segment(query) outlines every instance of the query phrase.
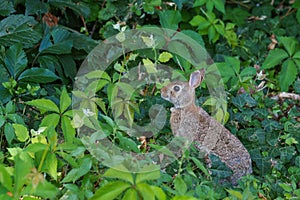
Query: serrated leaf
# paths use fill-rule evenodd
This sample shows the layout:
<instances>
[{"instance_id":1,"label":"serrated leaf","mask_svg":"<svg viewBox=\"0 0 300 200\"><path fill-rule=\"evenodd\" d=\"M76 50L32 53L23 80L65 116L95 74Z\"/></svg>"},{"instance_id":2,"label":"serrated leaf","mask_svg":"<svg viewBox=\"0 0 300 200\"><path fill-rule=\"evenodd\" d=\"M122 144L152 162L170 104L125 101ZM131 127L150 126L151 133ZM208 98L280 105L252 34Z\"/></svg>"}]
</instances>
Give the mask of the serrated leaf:
<instances>
[{"instance_id":1,"label":"serrated leaf","mask_svg":"<svg viewBox=\"0 0 300 200\"><path fill-rule=\"evenodd\" d=\"M187 191L187 186L185 182L184 181L181 176L176 176L176 178L174 180L174 187L176 191L179 195L184 195Z\"/></svg>"},{"instance_id":2,"label":"serrated leaf","mask_svg":"<svg viewBox=\"0 0 300 200\"><path fill-rule=\"evenodd\" d=\"M110 182L105 185L97 190L92 198L89 199L92 200L98 200L102 199L109 200L113 200L117 198L120 194L132 186L128 183L121 181L112 181L114 182Z\"/></svg>"},{"instance_id":3,"label":"serrated leaf","mask_svg":"<svg viewBox=\"0 0 300 200\"><path fill-rule=\"evenodd\" d=\"M131 174L128 170L129 169L127 169L123 166L116 166L118 167L108 169L104 174L105 177L114 178L120 179L128 182L132 184L134 183L133 178L132 172ZM118 169L115 169L116 168Z\"/></svg>"},{"instance_id":4,"label":"serrated leaf","mask_svg":"<svg viewBox=\"0 0 300 200\"><path fill-rule=\"evenodd\" d=\"M145 182L143 181L151 180L155 180L159 178L160 176L160 171L158 167L159 166L153 165L148 165L144 166L142 170L140 171L142 172L137 173L136 178L136 183Z\"/></svg>"},{"instance_id":5,"label":"serrated leaf","mask_svg":"<svg viewBox=\"0 0 300 200\"><path fill-rule=\"evenodd\" d=\"M76 132L73 126L72 127L72 122L70 118L68 117L63 115L61 118L61 127L63 132L64 138L66 143L72 143L75 137L76 133Z\"/></svg>"},{"instance_id":6,"label":"serrated leaf","mask_svg":"<svg viewBox=\"0 0 300 200\"><path fill-rule=\"evenodd\" d=\"M162 27L165 28L176 30L178 28L178 24L180 23L182 19L181 14L178 10L167 10L159 12L159 16L160 20L159 20Z\"/></svg>"},{"instance_id":7,"label":"serrated leaf","mask_svg":"<svg viewBox=\"0 0 300 200\"><path fill-rule=\"evenodd\" d=\"M14 5L13 7L13 2L6 0L4 0L0 2L0 15L3 16L7 16L12 13L15 12Z\"/></svg>"},{"instance_id":8,"label":"serrated leaf","mask_svg":"<svg viewBox=\"0 0 300 200\"><path fill-rule=\"evenodd\" d=\"M5 66L10 74L15 80L26 67L28 62L25 52L22 48L22 46L21 44L17 44L12 46L6 51L6 52L4 60Z\"/></svg>"},{"instance_id":9,"label":"serrated leaf","mask_svg":"<svg viewBox=\"0 0 300 200\"><path fill-rule=\"evenodd\" d=\"M84 175L88 173L90 170L92 166L92 160L89 158L84 158L80 164L78 168L73 168L64 178L61 182L63 183L68 182L74 182Z\"/></svg>"},{"instance_id":10,"label":"serrated leaf","mask_svg":"<svg viewBox=\"0 0 300 200\"><path fill-rule=\"evenodd\" d=\"M124 195L122 199L123 200L138 200L137 196L138 197L137 191L133 188L131 188L127 190Z\"/></svg>"},{"instance_id":11,"label":"serrated leaf","mask_svg":"<svg viewBox=\"0 0 300 200\"><path fill-rule=\"evenodd\" d=\"M290 57L291 56L294 54L296 47L296 46L298 43L298 42L295 38L291 37L279 37L278 39L281 44L283 44L283 45L287 51Z\"/></svg>"},{"instance_id":12,"label":"serrated leaf","mask_svg":"<svg viewBox=\"0 0 300 200\"><path fill-rule=\"evenodd\" d=\"M297 74L297 68L295 64L292 60L289 59L282 64L282 68L279 74L279 84L282 91L288 91L289 86L296 80Z\"/></svg>"},{"instance_id":13,"label":"serrated leaf","mask_svg":"<svg viewBox=\"0 0 300 200\"><path fill-rule=\"evenodd\" d=\"M159 56L158 60L163 63L167 62L173 57L172 54L171 54L168 52L162 52Z\"/></svg>"},{"instance_id":14,"label":"serrated leaf","mask_svg":"<svg viewBox=\"0 0 300 200\"><path fill-rule=\"evenodd\" d=\"M44 68L30 68L21 73L18 79L20 81L24 81L38 83L49 83L61 78L56 75L56 74L49 70Z\"/></svg>"},{"instance_id":15,"label":"serrated leaf","mask_svg":"<svg viewBox=\"0 0 300 200\"><path fill-rule=\"evenodd\" d=\"M52 111L58 113L59 113L59 109L56 104L52 101L48 99L34 99L36 100L28 101L26 103L27 105L34 106L37 108L41 111Z\"/></svg>"},{"instance_id":16,"label":"serrated leaf","mask_svg":"<svg viewBox=\"0 0 300 200\"><path fill-rule=\"evenodd\" d=\"M67 92L66 88L64 87L61 94L60 99L60 112L62 113L66 111L70 105L71 105L72 101L70 97Z\"/></svg>"},{"instance_id":17,"label":"serrated leaf","mask_svg":"<svg viewBox=\"0 0 300 200\"><path fill-rule=\"evenodd\" d=\"M34 46L41 38L41 34L35 31L33 28L37 23L34 19L34 18L30 16L18 15L12 15L0 21L0 45L5 46L11 46L15 44L21 43L22 44L24 48L29 48Z\"/></svg>"},{"instance_id":18,"label":"serrated leaf","mask_svg":"<svg viewBox=\"0 0 300 200\"><path fill-rule=\"evenodd\" d=\"M83 16L85 17L83 18L88 18L90 14L90 8L83 2L81 2L75 3L69 0L48 0L48 4L49 2L50 4L58 7L62 10L63 10L67 7L76 12L78 15Z\"/></svg>"},{"instance_id":19,"label":"serrated leaf","mask_svg":"<svg viewBox=\"0 0 300 200\"><path fill-rule=\"evenodd\" d=\"M139 191L143 198L143 199L147 200L145 199L150 200L155 200L155 194L152 189L151 186L145 183L140 183L136 185L137 190Z\"/></svg>"},{"instance_id":20,"label":"serrated leaf","mask_svg":"<svg viewBox=\"0 0 300 200\"><path fill-rule=\"evenodd\" d=\"M20 124L12 124L13 127L15 131L15 134L17 138L20 142L24 142L29 139L29 133L27 129L24 125Z\"/></svg>"},{"instance_id":21,"label":"serrated leaf","mask_svg":"<svg viewBox=\"0 0 300 200\"><path fill-rule=\"evenodd\" d=\"M270 51L267 57L263 63L262 66L263 69L269 69L275 67L277 65L279 65L282 61L288 57L288 53L282 49L278 48L275 49Z\"/></svg>"}]
</instances>

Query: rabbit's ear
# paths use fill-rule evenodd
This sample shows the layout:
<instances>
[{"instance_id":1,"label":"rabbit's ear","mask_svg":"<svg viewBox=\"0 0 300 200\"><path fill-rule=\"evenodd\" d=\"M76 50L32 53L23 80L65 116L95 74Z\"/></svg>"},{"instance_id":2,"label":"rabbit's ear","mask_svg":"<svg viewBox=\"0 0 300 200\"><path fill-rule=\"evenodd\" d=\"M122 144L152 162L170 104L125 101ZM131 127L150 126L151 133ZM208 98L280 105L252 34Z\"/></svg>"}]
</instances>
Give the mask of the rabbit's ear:
<instances>
[{"instance_id":1,"label":"rabbit's ear","mask_svg":"<svg viewBox=\"0 0 300 200\"><path fill-rule=\"evenodd\" d=\"M193 88L195 88L199 86L203 80L204 78L205 73L205 69L204 68L200 70L198 70L194 72L190 75L189 86Z\"/></svg>"}]
</instances>

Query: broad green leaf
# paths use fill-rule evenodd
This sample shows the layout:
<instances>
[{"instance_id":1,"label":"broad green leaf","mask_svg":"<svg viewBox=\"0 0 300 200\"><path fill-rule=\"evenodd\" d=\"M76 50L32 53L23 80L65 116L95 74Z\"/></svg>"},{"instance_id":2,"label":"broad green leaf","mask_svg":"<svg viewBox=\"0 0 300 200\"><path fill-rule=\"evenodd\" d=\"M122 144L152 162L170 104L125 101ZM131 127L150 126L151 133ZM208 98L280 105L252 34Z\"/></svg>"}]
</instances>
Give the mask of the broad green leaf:
<instances>
[{"instance_id":1,"label":"broad green leaf","mask_svg":"<svg viewBox=\"0 0 300 200\"><path fill-rule=\"evenodd\" d=\"M225 61L229 68L230 67L235 73L235 75L239 74L240 70L240 63L239 59L238 59L234 57L232 57L226 56L225 59ZM228 69L224 69L222 70L226 70Z\"/></svg>"},{"instance_id":2,"label":"broad green leaf","mask_svg":"<svg viewBox=\"0 0 300 200\"><path fill-rule=\"evenodd\" d=\"M204 5L207 1L208 0L195 0L194 5L193 3L193 7L196 7Z\"/></svg>"},{"instance_id":3,"label":"broad green leaf","mask_svg":"<svg viewBox=\"0 0 300 200\"><path fill-rule=\"evenodd\" d=\"M42 2L36 3L36 0L26 0L25 7L26 8L25 13L26 16L33 15L39 15L43 13L47 13L49 9L49 5L45 2Z\"/></svg>"},{"instance_id":4,"label":"broad green leaf","mask_svg":"<svg viewBox=\"0 0 300 200\"><path fill-rule=\"evenodd\" d=\"M14 189L13 194L17 196L19 195L19 193L22 189L23 185L27 182L28 176L28 175L30 172L34 167L33 161L29 154L24 152L21 152L15 156L14 157L15 164L14 175Z\"/></svg>"},{"instance_id":5,"label":"broad green leaf","mask_svg":"<svg viewBox=\"0 0 300 200\"><path fill-rule=\"evenodd\" d=\"M4 125L5 121L6 121L5 116L1 115L0 116L0 128Z\"/></svg>"},{"instance_id":6,"label":"broad green leaf","mask_svg":"<svg viewBox=\"0 0 300 200\"><path fill-rule=\"evenodd\" d=\"M59 109L56 104L52 101L48 99L34 99L36 100L27 101L26 104L32 106L33 106L39 109L41 112L50 111L54 112L59 113Z\"/></svg>"},{"instance_id":7,"label":"broad green leaf","mask_svg":"<svg viewBox=\"0 0 300 200\"><path fill-rule=\"evenodd\" d=\"M162 52L159 56L158 60L163 63L167 62L173 57L172 54L171 54L168 52Z\"/></svg>"},{"instance_id":8,"label":"broad green leaf","mask_svg":"<svg viewBox=\"0 0 300 200\"><path fill-rule=\"evenodd\" d=\"M78 168L73 168L65 177L61 182L63 183L70 182L74 182L89 172L92 166L92 160L89 158L84 158L81 163L80 163Z\"/></svg>"},{"instance_id":9,"label":"broad green leaf","mask_svg":"<svg viewBox=\"0 0 300 200\"><path fill-rule=\"evenodd\" d=\"M138 147L138 144L131 139L132 138L125 137L120 135L118 138L120 141L120 147L125 150L128 151L132 151L137 153L141 152L140 151Z\"/></svg>"},{"instance_id":10,"label":"broad green leaf","mask_svg":"<svg viewBox=\"0 0 300 200\"><path fill-rule=\"evenodd\" d=\"M243 69L240 74L241 80L243 82L244 82L252 78L256 75L256 69L253 67L247 67Z\"/></svg>"},{"instance_id":11,"label":"broad green leaf","mask_svg":"<svg viewBox=\"0 0 300 200\"><path fill-rule=\"evenodd\" d=\"M41 151L43 151L49 147L48 145L41 143L32 143L34 144L29 144L25 149L25 151L31 153L35 153Z\"/></svg>"},{"instance_id":12,"label":"broad green leaf","mask_svg":"<svg viewBox=\"0 0 300 200\"><path fill-rule=\"evenodd\" d=\"M71 1L61 0L48 0L48 4L49 3L54 6L58 7L62 10L66 9L66 7L67 7L74 11L80 16L84 16L84 18L88 18L91 12L89 7L83 2L76 3Z\"/></svg>"},{"instance_id":13,"label":"broad green leaf","mask_svg":"<svg viewBox=\"0 0 300 200\"><path fill-rule=\"evenodd\" d=\"M0 177L0 181L1 185L5 187L8 191L12 191L13 187L12 186L12 180L11 176L7 170L6 167L4 167L1 163L0 168L0 172L1 176Z\"/></svg>"},{"instance_id":14,"label":"broad green leaf","mask_svg":"<svg viewBox=\"0 0 300 200\"><path fill-rule=\"evenodd\" d=\"M161 4L161 0L144 0L143 5L142 3L143 7L143 10L144 8L145 12L151 13L154 12L154 7L156 6L160 6Z\"/></svg>"},{"instance_id":15,"label":"broad green leaf","mask_svg":"<svg viewBox=\"0 0 300 200\"><path fill-rule=\"evenodd\" d=\"M142 168L141 172L137 173L136 178L136 183L140 183L148 180L155 180L159 178L160 176L160 170L158 166L154 165L147 165Z\"/></svg>"},{"instance_id":16,"label":"broad green leaf","mask_svg":"<svg viewBox=\"0 0 300 200\"><path fill-rule=\"evenodd\" d=\"M291 37L279 37L278 39L281 44L283 44L283 45L287 51L290 57L291 56L295 53L296 44L297 46L298 42L295 38Z\"/></svg>"},{"instance_id":17,"label":"broad green leaf","mask_svg":"<svg viewBox=\"0 0 300 200\"><path fill-rule=\"evenodd\" d=\"M190 22L189 22L191 25L197 27L195 26L199 26L198 29L203 30L201 29L206 29L209 25L210 27L210 23L203 17L199 15L195 15L197 16L194 16Z\"/></svg>"},{"instance_id":18,"label":"broad green leaf","mask_svg":"<svg viewBox=\"0 0 300 200\"><path fill-rule=\"evenodd\" d=\"M184 181L181 176L176 176L176 178L174 180L174 187L176 191L179 195L185 195L185 194L187 191L187 186L185 182Z\"/></svg>"},{"instance_id":19,"label":"broad green leaf","mask_svg":"<svg viewBox=\"0 0 300 200\"><path fill-rule=\"evenodd\" d=\"M58 168L57 170L58 165L58 161L55 153L51 152L50 151L47 155L46 160L45 158L45 163L47 171L45 172L48 172L51 177L55 180L57 180L57 174Z\"/></svg>"},{"instance_id":20,"label":"broad green leaf","mask_svg":"<svg viewBox=\"0 0 300 200\"><path fill-rule=\"evenodd\" d=\"M140 183L136 185L137 190L138 190L143 198L143 199L147 200L145 199L150 200L155 200L155 194L150 185L149 185L145 183Z\"/></svg>"},{"instance_id":21,"label":"broad green leaf","mask_svg":"<svg viewBox=\"0 0 300 200\"><path fill-rule=\"evenodd\" d=\"M14 79L18 79L17 78L20 74L26 67L28 62L25 52L23 49L21 44L19 43L20 44L16 44L10 47L6 52L4 60L5 66L10 74Z\"/></svg>"},{"instance_id":22,"label":"broad green leaf","mask_svg":"<svg viewBox=\"0 0 300 200\"><path fill-rule=\"evenodd\" d=\"M210 172L211 170L213 177L214 175L217 179L221 179L226 178L232 175L232 170L227 167L220 159L218 156L211 154L210 153L209 157L211 161L211 167Z\"/></svg>"},{"instance_id":23,"label":"broad green leaf","mask_svg":"<svg viewBox=\"0 0 300 200\"><path fill-rule=\"evenodd\" d=\"M2 0L0 3L0 15L3 16L7 16L12 13L15 12L14 5L13 7L13 2L12 2L8 0Z\"/></svg>"},{"instance_id":24,"label":"broad green leaf","mask_svg":"<svg viewBox=\"0 0 300 200\"><path fill-rule=\"evenodd\" d=\"M231 195L239 200L242 200L243 198L243 196L241 192L236 190L228 190L227 188L227 192Z\"/></svg>"},{"instance_id":25,"label":"broad green leaf","mask_svg":"<svg viewBox=\"0 0 300 200\"><path fill-rule=\"evenodd\" d=\"M293 190L292 186L289 184L283 183L279 183L279 186L283 189L284 189L285 192L292 192Z\"/></svg>"},{"instance_id":26,"label":"broad green leaf","mask_svg":"<svg viewBox=\"0 0 300 200\"><path fill-rule=\"evenodd\" d=\"M117 198L120 194L126 190L131 187L131 184L127 183L128 182L118 181L112 181L114 182L110 182L105 185L97 190L92 198L89 199L92 200L101 200L99 199L108 200L113 200Z\"/></svg>"},{"instance_id":27,"label":"broad green leaf","mask_svg":"<svg viewBox=\"0 0 300 200\"><path fill-rule=\"evenodd\" d=\"M138 200L138 196L137 191L133 188L131 188L127 190L122 199L123 200Z\"/></svg>"},{"instance_id":28,"label":"broad green leaf","mask_svg":"<svg viewBox=\"0 0 300 200\"><path fill-rule=\"evenodd\" d=\"M68 108L71 105L72 101L70 97L67 92L66 88L64 87L61 94L60 99L60 113L64 113Z\"/></svg>"},{"instance_id":29,"label":"broad green leaf","mask_svg":"<svg viewBox=\"0 0 300 200\"><path fill-rule=\"evenodd\" d=\"M134 183L133 178L133 177L132 173L127 170L129 169L126 169L122 164L121 166L117 166L113 168L108 169L104 174L105 177L114 178L120 179L128 182L132 184ZM115 169L116 168L118 169Z\"/></svg>"},{"instance_id":30,"label":"broad green leaf","mask_svg":"<svg viewBox=\"0 0 300 200\"><path fill-rule=\"evenodd\" d=\"M25 70L23 73L21 73L18 79L20 81L24 81L38 83L49 83L61 78L57 76L57 75L48 69L42 68L34 68L36 67Z\"/></svg>"},{"instance_id":31,"label":"broad green leaf","mask_svg":"<svg viewBox=\"0 0 300 200\"><path fill-rule=\"evenodd\" d=\"M300 51L297 51L293 56L293 58L298 59L300 59Z\"/></svg>"},{"instance_id":32,"label":"broad green leaf","mask_svg":"<svg viewBox=\"0 0 300 200\"><path fill-rule=\"evenodd\" d=\"M178 24L180 23L182 19L181 14L178 10L166 10L159 12L159 16L160 20L159 20L162 27L165 28L176 30L178 28Z\"/></svg>"},{"instance_id":33,"label":"broad green leaf","mask_svg":"<svg viewBox=\"0 0 300 200\"><path fill-rule=\"evenodd\" d=\"M289 86L296 80L297 74L297 68L295 64L291 59L287 60L282 64L282 68L279 74L279 84L282 91L288 91Z\"/></svg>"},{"instance_id":34,"label":"broad green leaf","mask_svg":"<svg viewBox=\"0 0 300 200\"><path fill-rule=\"evenodd\" d=\"M72 127L72 122L70 118L66 116L62 116L61 119L61 127L63 132L64 138L66 143L72 143L75 137L76 133L76 132L73 126Z\"/></svg>"},{"instance_id":35,"label":"broad green leaf","mask_svg":"<svg viewBox=\"0 0 300 200\"><path fill-rule=\"evenodd\" d=\"M35 31L33 28L37 23L32 16L16 15L10 15L10 16L0 21L0 45L7 46L11 46L15 44L21 43L22 44L24 48L28 48L32 47L37 44L37 43L41 38L41 34Z\"/></svg>"},{"instance_id":36,"label":"broad green leaf","mask_svg":"<svg viewBox=\"0 0 300 200\"><path fill-rule=\"evenodd\" d=\"M270 51L267 57L263 63L262 66L263 69L269 69L275 67L277 65L281 64L283 60L287 58L288 57L288 53L282 49L278 48L274 48L276 49Z\"/></svg>"},{"instance_id":37,"label":"broad green leaf","mask_svg":"<svg viewBox=\"0 0 300 200\"><path fill-rule=\"evenodd\" d=\"M13 127L15 131L15 133L17 137L17 138L20 142L24 142L29 139L29 133L27 129L24 125L20 124L12 124Z\"/></svg>"},{"instance_id":38,"label":"broad green leaf","mask_svg":"<svg viewBox=\"0 0 300 200\"><path fill-rule=\"evenodd\" d=\"M225 1L223 0L216 0L212 1L214 2L214 7L218 10L224 14L225 14Z\"/></svg>"},{"instance_id":39,"label":"broad green leaf","mask_svg":"<svg viewBox=\"0 0 300 200\"><path fill-rule=\"evenodd\" d=\"M43 126L52 127L56 127L58 124L60 119L60 115L56 113L53 113L46 115L43 119L40 125L41 127Z\"/></svg>"},{"instance_id":40,"label":"broad green leaf","mask_svg":"<svg viewBox=\"0 0 300 200\"><path fill-rule=\"evenodd\" d=\"M203 163L198 160L197 158L193 157L191 157L191 158L198 168L208 177L210 176L209 172Z\"/></svg>"},{"instance_id":41,"label":"broad green leaf","mask_svg":"<svg viewBox=\"0 0 300 200\"><path fill-rule=\"evenodd\" d=\"M150 186L152 190L155 194L156 198L159 200L166 200L166 195L162 189L162 188L155 186Z\"/></svg>"},{"instance_id":42,"label":"broad green leaf","mask_svg":"<svg viewBox=\"0 0 300 200\"><path fill-rule=\"evenodd\" d=\"M15 138L15 133L13 132L15 132L13 127L11 123L6 123L4 126L4 132L6 140L8 143L9 144L11 144L13 139Z\"/></svg>"},{"instance_id":43,"label":"broad green leaf","mask_svg":"<svg viewBox=\"0 0 300 200\"><path fill-rule=\"evenodd\" d=\"M56 185L54 185L45 180L43 180L39 182L39 183L36 187L31 184L25 188L22 192L22 193L25 196L29 194L36 197L34 197L28 200L34 200L38 199L37 198L36 195L37 196L43 199L56 199L58 194L59 190ZM27 200L27 199L24 198L24 200ZM40 175L42 175L41 173Z\"/></svg>"}]
</instances>

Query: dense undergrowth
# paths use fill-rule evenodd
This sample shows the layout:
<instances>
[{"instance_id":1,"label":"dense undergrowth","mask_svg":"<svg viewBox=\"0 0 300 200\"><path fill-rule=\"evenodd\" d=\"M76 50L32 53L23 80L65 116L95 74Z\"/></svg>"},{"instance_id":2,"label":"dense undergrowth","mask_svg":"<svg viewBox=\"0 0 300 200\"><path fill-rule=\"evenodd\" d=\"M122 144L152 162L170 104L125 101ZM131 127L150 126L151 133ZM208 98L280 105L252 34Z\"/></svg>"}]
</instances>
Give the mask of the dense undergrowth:
<instances>
[{"instance_id":1,"label":"dense undergrowth","mask_svg":"<svg viewBox=\"0 0 300 200\"><path fill-rule=\"evenodd\" d=\"M0 4L0 67L1 76L0 95L0 199L146 199L181 199L300 199L300 61L300 2L296 0L256 0L252 1L218 0L177 0L171 1L153 0L127 0L123 1L109 0L50 0L46 1L28 0L2 0ZM120 84L122 76L136 66L143 64L147 72L157 70L158 64L165 64L172 68L171 76L175 77L179 74L187 78L192 71L202 67L193 65L178 55L162 50L150 44L155 40L148 35L139 36L148 48L124 52L120 58L115 59L104 72L100 70L86 74L87 81L98 80L87 85L95 91L93 95L80 91L81 79L76 78L79 68L89 53L101 42L113 36L122 43L127 31L146 27L160 27L186 34L207 50L211 58L204 63L208 66L216 66L222 78L226 95L226 102L210 97L206 84L202 84L201 89L197 89L197 102L213 116L224 123L227 128L240 139L250 153L253 163L253 174L243 178L236 187L217 184L218 179L228 175L228 168L215 157L209 171L193 146L179 158L162 170L145 165L140 173L131 173L123 166L122 171L107 167L106 163L96 159L85 144L77 129L86 124L90 128L97 124L103 131L111 142L125 150L138 153L147 153L166 145L172 136L169 124L165 124L158 133L151 137L132 137L126 134L126 127L122 126L114 119L122 116L130 125L137 123L142 126L149 123L151 115L151 105L158 104L168 107L172 106L161 99L159 90L165 82L146 85L133 93L129 100L116 100L118 92L123 93L135 90L130 84ZM74 98L80 98L90 103L88 109L82 109L80 114L74 107ZM186 46L179 46L182 53L191 53ZM94 115L97 122L86 120Z\"/></svg>"}]
</instances>

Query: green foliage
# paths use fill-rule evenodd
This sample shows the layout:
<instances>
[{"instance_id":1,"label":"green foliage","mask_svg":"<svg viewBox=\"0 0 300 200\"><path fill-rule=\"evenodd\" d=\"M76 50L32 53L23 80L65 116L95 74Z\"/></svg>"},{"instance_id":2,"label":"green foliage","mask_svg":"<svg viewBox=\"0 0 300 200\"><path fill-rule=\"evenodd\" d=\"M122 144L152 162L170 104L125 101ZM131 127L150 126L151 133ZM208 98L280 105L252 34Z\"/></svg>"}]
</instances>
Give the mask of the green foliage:
<instances>
[{"instance_id":1,"label":"green foliage","mask_svg":"<svg viewBox=\"0 0 300 200\"><path fill-rule=\"evenodd\" d=\"M299 98L300 88L300 48L299 44L300 14L300 1L271 1L175 0L143 0L139 1L91 0L78 1L52 0L44 1L30 0L16 1L2 0L0 4L0 193L0 199L156 199L160 200L169 199L299 199L300 163L300 138L299 134L300 120ZM207 80L215 80L214 74L209 74L212 67L216 66L222 78L216 85L224 84L228 99L209 96L209 88L205 83L196 91L198 103L239 138L250 152L253 164L253 174L243 177L236 188L222 181L232 173L218 157L210 155L211 165L208 169L204 158L193 146L184 152L180 158L161 170L152 165L144 165L139 173L128 170L140 167L135 163L110 168L92 156L84 140L79 139L79 129L84 125L93 130L101 129L96 136L104 137L121 149L142 155L159 150L172 157L172 153L163 148L173 137L161 107L152 105L158 104L167 107L171 106L161 99L159 90L170 81L180 76L187 78L191 72L207 65ZM136 37L149 49L128 51L120 45L108 50L108 55L99 55L102 60L120 51L122 55L114 60L105 71L101 68L87 72L79 71L80 65L97 44L112 36L123 45L127 43L126 30L151 26L159 26L177 31L171 38L166 38L165 49L160 51L159 41L144 33ZM169 80L159 80L147 84L138 92L134 87L134 79L129 72L138 65L140 70L137 74L150 74L149 78L159 71L162 64L172 67ZM185 41L175 40L179 32L186 35L207 49L212 59L203 58L191 50ZM136 135L127 133L133 127L142 133L155 133L143 141ZM121 159L108 153L111 149L102 147L108 159ZM188 59L206 61L196 67ZM283 99L280 94L295 95ZM90 144L97 145L97 138ZM85 75L76 77L77 72ZM75 81L78 88L73 88Z\"/></svg>"}]
</instances>

